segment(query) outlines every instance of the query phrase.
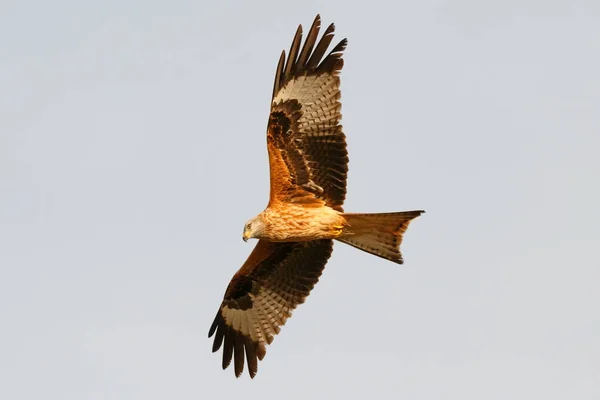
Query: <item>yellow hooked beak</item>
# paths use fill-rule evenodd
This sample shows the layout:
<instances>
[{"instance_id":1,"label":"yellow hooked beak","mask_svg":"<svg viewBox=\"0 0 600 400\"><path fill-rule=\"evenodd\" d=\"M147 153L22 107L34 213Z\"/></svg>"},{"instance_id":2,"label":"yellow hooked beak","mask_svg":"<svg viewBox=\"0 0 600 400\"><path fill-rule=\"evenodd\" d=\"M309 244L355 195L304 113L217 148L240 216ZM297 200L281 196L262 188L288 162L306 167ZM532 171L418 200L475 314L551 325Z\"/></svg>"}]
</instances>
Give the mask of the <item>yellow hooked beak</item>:
<instances>
[{"instance_id":1,"label":"yellow hooked beak","mask_svg":"<svg viewBox=\"0 0 600 400\"><path fill-rule=\"evenodd\" d=\"M250 234L246 231L244 231L243 236L244 243L245 242L247 242L250 237Z\"/></svg>"}]
</instances>

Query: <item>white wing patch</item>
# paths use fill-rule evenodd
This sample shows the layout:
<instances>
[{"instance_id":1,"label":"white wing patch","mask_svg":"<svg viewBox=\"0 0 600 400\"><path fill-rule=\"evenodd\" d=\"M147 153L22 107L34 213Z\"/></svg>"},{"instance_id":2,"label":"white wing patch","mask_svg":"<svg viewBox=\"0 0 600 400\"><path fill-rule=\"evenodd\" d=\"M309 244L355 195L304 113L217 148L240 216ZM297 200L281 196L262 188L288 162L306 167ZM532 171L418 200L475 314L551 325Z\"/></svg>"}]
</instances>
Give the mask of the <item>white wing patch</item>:
<instances>
[{"instance_id":1,"label":"white wing patch","mask_svg":"<svg viewBox=\"0 0 600 400\"><path fill-rule=\"evenodd\" d=\"M250 294L249 295L253 304L252 308L245 310L231 308L226 305L222 307L221 313L226 323L236 331L250 336L252 340L261 343L271 343L274 337L280 331L280 327L291 316L291 312L284 298L274 291L262 288L257 296Z\"/></svg>"},{"instance_id":2,"label":"white wing patch","mask_svg":"<svg viewBox=\"0 0 600 400\"><path fill-rule=\"evenodd\" d=\"M302 105L302 115L298 122L298 126L301 132L310 136L322 136L331 134L330 129L338 125L341 115L340 111L341 105L338 100L340 96L339 87L339 77L324 73L317 76L311 75L298 77L293 79L284 86L277 94L273 100L273 105L286 100L295 99Z\"/></svg>"}]
</instances>

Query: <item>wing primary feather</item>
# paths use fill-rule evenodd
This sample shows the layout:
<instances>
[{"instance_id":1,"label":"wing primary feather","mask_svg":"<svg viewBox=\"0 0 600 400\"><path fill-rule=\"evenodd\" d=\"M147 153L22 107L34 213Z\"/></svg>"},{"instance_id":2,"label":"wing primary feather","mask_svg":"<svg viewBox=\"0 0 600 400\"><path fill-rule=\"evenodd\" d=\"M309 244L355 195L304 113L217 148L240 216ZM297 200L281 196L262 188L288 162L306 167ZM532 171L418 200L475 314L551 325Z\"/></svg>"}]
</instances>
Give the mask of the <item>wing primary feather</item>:
<instances>
[{"instance_id":1,"label":"wing primary feather","mask_svg":"<svg viewBox=\"0 0 600 400\"><path fill-rule=\"evenodd\" d=\"M225 369L230 365L232 359L233 353L233 338L235 334L232 331L231 327L226 326L226 332L224 332L224 346L223 353L222 368Z\"/></svg>"},{"instance_id":2,"label":"wing primary feather","mask_svg":"<svg viewBox=\"0 0 600 400\"><path fill-rule=\"evenodd\" d=\"M345 49L347 45L347 39L342 39L334 48L321 63L316 70L318 72L326 72L330 73L339 71L342 69L343 65L342 53Z\"/></svg>"},{"instance_id":3,"label":"wing primary feather","mask_svg":"<svg viewBox=\"0 0 600 400\"><path fill-rule=\"evenodd\" d=\"M277 68L276 73L273 90L273 98L274 98L281 87L283 73L286 56L285 50L283 50L280 56Z\"/></svg>"},{"instance_id":4,"label":"wing primary feather","mask_svg":"<svg viewBox=\"0 0 600 400\"><path fill-rule=\"evenodd\" d=\"M313 49L320 30L321 22L320 15L317 15L310 29L306 39L299 57L295 64L294 73L296 75L298 75L304 70L309 57Z\"/></svg>"},{"instance_id":5,"label":"wing primary feather","mask_svg":"<svg viewBox=\"0 0 600 400\"><path fill-rule=\"evenodd\" d=\"M257 372L258 366L258 362L257 358L256 349L258 346L258 342L253 342L250 338L246 338L245 345L246 358L248 366L248 372L253 379Z\"/></svg>"},{"instance_id":6,"label":"wing primary feather","mask_svg":"<svg viewBox=\"0 0 600 400\"><path fill-rule=\"evenodd\" d=\"M244 367L244 337L240 332L235 332L234 337L234 360L235 376L238 377L242 374Z\"/></svg>"},{"instance_id":7,"label":"wing primary feather","mask_svg":"<svg viewBox=\"0 0 600 400\"><path fill-rule=\"evenodd\" d=\"M334 54L343 52L346 48L347 44L347 38L344 38L333 48L328 56L328 57L334 55Z\"/></svg>"},{"instance_id":8,"label":"wing primary feather","mask_svg":"<svg viewBox=\"0 0 600 400\"><path fill-rule=\"evenodd\" d=\"M328 26L316 47L306 66L307 70L310 71L316 69L332 40L334 36L335 29L335 25L333 23Z\"/></svg>"},{"instance_id":9,"label":"wing primary feather","mask_svg":"<svg viewBox=\"0 0 600 400\"><path fill-rule=\"evenodd\" d=\"M289 52L288 57L285 68L284 75L284 79L287 83L292 77L292 69L295 63L297 58L300 45L302 38L302 25L299 25L295 35Z\"/></svg>"},{"instance_id":10,"label":"wing primary feather","mask_svg":"<svg viewBox=\"0 0 600 400\"><path fill-rule=\"evenodd\" d=\"M212 337L216 330L219 324L219 320L220 308L219 311L212 324L209 330L208 336L209 338Z\"/></svg>"},{"instance_id":11,"label":"wing primary feather","mask_svg":"<svg viewBox=\"0 0 600 400\"><path fill-rule=\"evenodd\" d=\"M223 342L224 336L224 330L222 326L218 327L216 331L216 335L213 343L212 352L215 352L219 350Z\"/></svg>"}]
</instances>

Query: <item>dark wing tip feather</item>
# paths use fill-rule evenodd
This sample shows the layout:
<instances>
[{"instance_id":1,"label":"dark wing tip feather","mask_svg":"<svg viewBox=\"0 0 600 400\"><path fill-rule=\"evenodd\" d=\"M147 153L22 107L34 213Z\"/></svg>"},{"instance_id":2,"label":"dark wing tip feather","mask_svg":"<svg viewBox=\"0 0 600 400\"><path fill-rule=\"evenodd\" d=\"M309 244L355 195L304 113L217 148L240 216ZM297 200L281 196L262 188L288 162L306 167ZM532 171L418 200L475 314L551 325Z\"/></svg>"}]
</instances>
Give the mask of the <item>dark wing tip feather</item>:
<instances>
[{"instance_id":1,"label":"dark wing tip feather","mask_svg":"<svg viewBox=\"0 0 600 400\"><path fill-rule=\"evenodd\" d=\"M235 330L226 323L219 310L210 330L209 337L215 336L212 348L212 352L216 352L224 345L222 361L222 367L224 370L229 367L232 361L234 362L234 372L236 377L240 377L244 369L244 357L248 366L248 371L251 378L254 378L258 370L258 360L262 360L267 352L264 345L255 341L246 335Z\"/></svg>"},{"instance_id":2,"label":"dark wing tip feather","mask_svg":"<svg viewBox=\"0 0 600 400\"><path fill-rule=\"evenodd\" d=\"M335 30L335 26L332 22L328 27L317 44L317 38L320 30L321 22L320 15L317 14L304 43L300 50L300 46L302 39L302 25L299 25L291 45L287 60L285 60L285 52L282 53L276 72L273 94L274 98L278 91L288 82L296 77L317 73L337 73L342 69L343 65L342 54L347 44L347 38L340 41L328 55L323 60L323 57L333 38Z\"/></svg>"},{"instance_id":3,"label":"dark wing tip feather","mask_svg":"<svg viewBox=\"0 0 600 400\"><path fill-rule=\"evenodd\" d=\"M210 329L208 338L214 336L212 335L216 333L213 343L212 350L213 353L219 350L222 345L224 337L224 329L220 328L220 321L222 318L219 311Z\"/></svg>"},{"instance_id":4,"label":"dark wing tip feather","mask_svg":"<svg viewBox=\"0 0 600 400\"><path fill-rule=\"evenodd\" d=\"M313 49L317 39L321 24L321 20L319 15L317 15L310 29L303 47L299 57L295 64L294 73L295 75L299 73L301 69L305 67L308 61L310 55Z\"/></svg>"},{"instance_id":5,"label":"dark wing tip feather","mask_svg":"<svg viewBox=\"0 0 600 400\"><path fill-rule=\"evenodd\" d=\"M327 28L323 34L320 40L310 58L306 66L307 70L314 70L318 65L330 44L334 36L335 26L332 22Z\"/></svg>"},{"instance_id":6,"label":"dark wing tip feather","mask_svg":"<svg viewBox=\"0 0 600 400\"><path fill-rule=\"evenodd\" d=\"M345 38L339 42L319 65L316 70L318 72L325 72L334 73L338 72L342 69L343 65L343 52L347 45L347 39Z\"/></svg>"},{"instance_id":7,"label":"dark wing tip feather","mask_svg":"<svg viewBox=\"0 0 600 400\"><path fill-rule=\"evenodd\" d=\"M246 337L244 345L246 354L246 359L248 366L248 371L251 378L254 378L257 372L258 368L258 363L257 348L260 347L258 343L252 341L250 338Z\"/></svg>"},{"instance_id":8,"label":"dark wing tip feather","mask_svg":"<svg viewBox=\"0 0 600 400\"><path fill-rule=\"evenodd\" d=\"M208 337L209 338L213 336L218 326L218 319L219 315L217 315L217 316L213 322L209 330Z\"/></svg>"},{"instance_id":9,"label":"dark wing tip feather","mask_svg":"<svg viewBox=\"0 0 600 400\"><path fill-rule=\"evenodd\" d=\"M288 57L284 71L283 77L285 81L289 81L293 76L293 70L296 62L302 39L303 30L302 29L302 25L299 25L296 32L289 51Z\"/></svg>"},{"instance_id":10,"label":"dark wing tip feather","mask_svg":"<svg viewBox=\"0 0 600 400\"><path fill-rule=\"evenodd\" d=\"M222 369L226 369L230 365L233 355L233 337L232 330L228 325L223 324L222 329L225 331L223 332L224 338L224 345L222 363Z\"/></svg>"},{"instance_id":11,"label":"dark wing tip feather","mask_svg":"<svg viewBox=\"0 0 600 400\"><path fill-rule=\"evenodd\" d=\"M244 369L244 339L242 335L236 332L235 331L234 338L234 366L235 376L240 377Z\"/></svg>"},{"instance_id":12,"label":"dark wing tip feather","mask_svg":"<svg viewBox=\"0 0 600 400\"><path fill-rule=\"evenodd\" d=\"M277 93L280 89L280 84L283 80L283 74L286 56L285 50L283 50L280 56L276 72L276 75L274 83L273 92L273 97L275 97Z\"/></svg>"}]
</instances>

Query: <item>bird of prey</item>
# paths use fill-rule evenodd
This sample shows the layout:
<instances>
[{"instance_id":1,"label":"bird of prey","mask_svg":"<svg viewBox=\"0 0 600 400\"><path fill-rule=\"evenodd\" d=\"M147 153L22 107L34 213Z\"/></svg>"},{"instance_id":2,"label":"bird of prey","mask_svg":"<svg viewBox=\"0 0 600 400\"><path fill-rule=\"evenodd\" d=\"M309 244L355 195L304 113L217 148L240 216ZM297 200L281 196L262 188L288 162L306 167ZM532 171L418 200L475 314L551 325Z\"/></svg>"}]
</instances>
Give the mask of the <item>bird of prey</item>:
<instances>
[{"instance_id":1,"label":"bird of prey","mask_svg":"<svg viewBox=\"0 0 600 400\"><path fill-rule=\"evenodd\" d=\"M296 306L303 302L318 280L331 254L334 239L399 264L403 262L400 247L404 234L410 222L425 211L415 211L369 214L344 212L342 206L345 199L348 162L345 136L341 127L340 81L339 74L343 65L342 54L348 41L344 38L324 57L333 38L334 24L329 25L319 41L320 18L317 14L302 47L302 25L298 27L287 58L284 50L277 66L267 130L267 143L270 171L270 198L266 209L248 222L243 229L243 241L257 237L258 243L246 261L230 281L209 333L209 338L214 335L213 353L223 347L222 368L227 368L233 359L236 378L243 373L245 357L250 377L256 376L259 361L265 357L266 349Z\"/></svg>"}]
</instances>

